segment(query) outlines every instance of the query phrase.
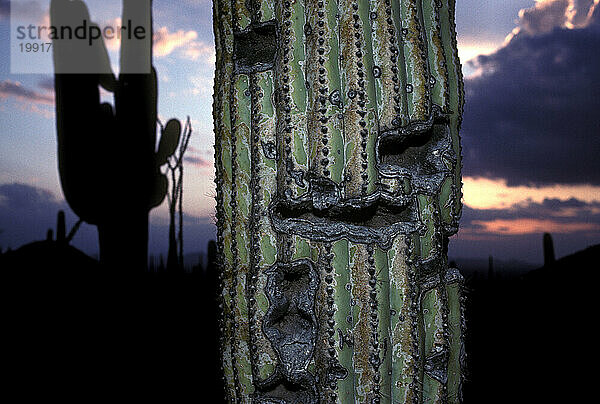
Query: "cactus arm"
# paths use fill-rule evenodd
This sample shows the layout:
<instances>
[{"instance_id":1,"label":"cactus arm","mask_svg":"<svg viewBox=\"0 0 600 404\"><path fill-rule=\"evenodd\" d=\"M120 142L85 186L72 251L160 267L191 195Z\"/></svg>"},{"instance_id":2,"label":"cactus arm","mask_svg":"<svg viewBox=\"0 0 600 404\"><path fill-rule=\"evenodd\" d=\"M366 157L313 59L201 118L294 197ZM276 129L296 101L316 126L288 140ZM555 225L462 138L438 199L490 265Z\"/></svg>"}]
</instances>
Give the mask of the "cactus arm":
<instances>
[{"instance_id":1,"label":"cactus arm","mask_svg":"<svg viewBox=\"0 0 600 404\"><path fill-rule=\"evenodd\" d=\"M122 15L122 21L129 23L131 20L131 27L149 27L151 32L144 32L143 35L123 35L121 39L120 56L120 74L132 74L142 73L151 74L152 54L152 0L123 0Z\"/></svg>"},{"instance_id":2,"label":"cactus arm","mask_svg":"<svg viewBox=\"0 0 600 404\"><path fill-rule=\"evenodd\" d=\"M58 139L58 160L61 183L66 199L75 213L89 223L96 224L100 219L99 208L107 200L103 190L107 184L102 168L101 159L105 156L102 143L102 133L113 125L105 107L100 105L99 78L98 74L70 74L62 73L55 75L56 120ZM80 46L72 41L55 40L53 59L57 72L72 71L76 73L78 66L69 66L73 61L82 58L89 60L106 60L107 55L102 55L102 51L106 52L106 48L98 47ZM51 4L51 20L53 25L75 25L85 19L89 22L89 13L84 3L80 1L71 2L54 0Z\"/></svg>"},{"instance_id":3,"label":"cactus arm","mask_svg":"<svg viewBox=\"0 0 600 404\"><path fill-rule=\"evenodd\" d=\"M145 205L148 211L151 207L149 200L155 191L157 170L155 158L158 88L157 75L152 63L152 0L137 1L123 0L122 21L131 21L132 26L150 27L150 32L145 32L142 40L123 36L120 51L120 69L119 80L115 97L116 120L121 135L120 140L124 149L131 153L123 167L139 181L137 185L142 192L133 197L132 203L136 204ZM127 187L131 184L121 184Z\"/></svg>"},{"instance_id":4,"label":"cactus arm","mask_svg":"<svg viewBox=\"0 0 600 404\"><path fill-rule=\"evenodd\" d=\"M161 166L167 163L168 157L174 154L180 141L181 135L181 124L179 120L175 119L170 119L165 125L162 131L159 145L156 154L155 160L156 165Z\"/></svg>"}]
</instances>

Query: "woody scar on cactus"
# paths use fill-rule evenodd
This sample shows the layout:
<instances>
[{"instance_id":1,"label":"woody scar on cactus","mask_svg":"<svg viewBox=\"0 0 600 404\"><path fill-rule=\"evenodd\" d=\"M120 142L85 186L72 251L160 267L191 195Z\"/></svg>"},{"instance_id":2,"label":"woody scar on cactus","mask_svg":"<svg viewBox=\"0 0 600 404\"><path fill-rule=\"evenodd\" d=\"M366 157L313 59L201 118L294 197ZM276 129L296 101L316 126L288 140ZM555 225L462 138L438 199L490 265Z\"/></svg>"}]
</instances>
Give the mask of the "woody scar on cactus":
<instances>
[{"instance_id":1,"label":"woody scar on cactus","mask_svg":"<svg viewBox=\"0 0 600 404\"><path fill-rule=\"evenodd\" d=\"M176 147L180 136L176 130L164 130L156 151L157 111L157 77L152 62L152 2L148 0L139 1L123 0L122 21L132 21L136 26L149 27L143 39L122 36L121 40L119 77L114 76L103 38L95 40L53 39L55 78L56 120L58 139L58 153L60 180L67 201L75 213L84 221L98 227L101 263L110 268L126 268L135 273L147 268L148 214L151 209L161 204L167 191L167 178L160 170ZM78 26L85 21L88 26L94 26L84 1L52 0L50 11L52 26ZM114 95L114 105L100 102L100 87Z\"/></svg>"}]
</instances>

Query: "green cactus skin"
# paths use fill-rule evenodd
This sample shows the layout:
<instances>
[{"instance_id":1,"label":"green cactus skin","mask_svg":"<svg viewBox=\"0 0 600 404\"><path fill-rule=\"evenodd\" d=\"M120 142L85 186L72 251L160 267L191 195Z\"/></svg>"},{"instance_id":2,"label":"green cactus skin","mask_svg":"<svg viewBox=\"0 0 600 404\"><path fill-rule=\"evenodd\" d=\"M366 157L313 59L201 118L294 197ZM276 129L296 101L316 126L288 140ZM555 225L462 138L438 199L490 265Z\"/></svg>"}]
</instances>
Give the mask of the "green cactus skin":
<instances>
[{"instance_id":1,"label":"green cactus skin","mask_svg":"<svg viewBox=\"0 0 600 404\"><path fill-rule=\"evenodd\" d=\"M161 148L170 149L172 141L161 139L160 148L156 153L157 91L157 78L153 67L150 74L120 74L118 81L110 68L107 51L102 40L93 47L84 46L78 57L101 61L105 65L106 74L55 74L59 172L64 195L73 210L82 220L98 226L101 262L111 268L126 268L133 271L143 270L147 266L148 212L163 201L167 188L167 180L160 170L169 154ZM74 18L76 23L86 19L89 23L89 13L83 1L52 0L51 5L51 22L58 26L74 23L67 18ZM122 72L131 71L131 66L142 60L152 64L151 31L146 40L133 42L124 37L122 41L120 66ZM126 0L123 4L122 21L151 21L151 1L137 2ZM54 40L54 63L58 72L74 59L72 44ZM115 94L115 106L100 102L99 85Z\"/></svg>"},{"instance_id":2,"label":"green cactus skin","mask_svg":"<svg viewBox=\"0 0 600 404\"><path fill-rule=\"evenodd\" d=\"M461 170L459 131L464 97L454 24L455 0L288 0L212 0L217 54L214 95L217 237L221 281L223 370L228 403L460 403L464 364L462 294L462 276L447 264L447 238L456 232L461 211Z\"/></svg>"}]
</instances>

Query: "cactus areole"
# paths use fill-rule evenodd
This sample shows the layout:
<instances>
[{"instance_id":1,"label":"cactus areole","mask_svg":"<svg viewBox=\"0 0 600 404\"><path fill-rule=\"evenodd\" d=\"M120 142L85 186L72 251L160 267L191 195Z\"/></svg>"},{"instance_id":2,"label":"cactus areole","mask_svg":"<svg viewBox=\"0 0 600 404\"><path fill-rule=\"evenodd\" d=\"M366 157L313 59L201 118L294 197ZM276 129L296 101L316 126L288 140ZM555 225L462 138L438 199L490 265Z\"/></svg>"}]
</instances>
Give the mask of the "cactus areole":
<instances>
[{"instance_id":1,"label":"cactus areole","mask_svg":"<svg viewBox=\"0 0 600 404\"><path fill-rule=\"evenodd\" d=\"M457 403L461 401L461 376L464 365L461 275L447 264L448 237L456 232L461 210L461 193L459 129L463 103L462 75L457 52L454 19L455 0L213 0L216 55L214 106L218 241L221 280L223 369L228 403Z\"/></svg>"}]
</instances>

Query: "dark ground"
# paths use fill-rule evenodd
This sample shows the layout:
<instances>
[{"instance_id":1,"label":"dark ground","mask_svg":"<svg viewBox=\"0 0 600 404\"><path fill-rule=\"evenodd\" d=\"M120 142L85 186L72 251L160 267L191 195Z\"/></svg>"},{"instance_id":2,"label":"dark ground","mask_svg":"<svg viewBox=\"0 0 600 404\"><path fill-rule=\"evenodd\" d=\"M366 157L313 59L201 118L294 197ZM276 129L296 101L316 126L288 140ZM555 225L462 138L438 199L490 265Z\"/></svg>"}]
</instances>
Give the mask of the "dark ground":
<instances>
[{"instance_id":1,"label":"dark ground","mask_svg":"<svg viewBox=\"0 0 600 404\"><path fill-rule=\"evenodd\" d=\"M585 385L592 372L596 349L591 347L588 338L595 334L593 317L589 303L596 294L594 272L599 268L600 244L558 260L554 264L531 271L522 276L486 278L480 277L467 278L467 332L468 376L464 388L464 403L573 403L584 397L590 398L596 395L591 385Z\"/></svg>"},{"instance_id":2,"label":"dark ground","mask_svg":"<svg viewBox=\"0 0 600 404\"><path fill-rule=\"evenodd\" d=\"M3 384L18 394L20 402L28 402L38 397L83 403L95 401L113 402L118 401L144 402L148 400L169 403L207 403L218 402L212 395L222 391L217 338L217 303L213 296L216 283L214 267L198 268L192 273L148 273L129 276L106 274L97 263L68 246L56 254L57 246L46 241L32 244L0 259L0 279L3 313L2 366L5 370Z\"/></svg>"},{"instance_id":3,"label":"dark ground","mask_svg":"<svg viewBox=\"0 0 600 404\"><path fill-rule=\"evenodd\" d=\"M131 277L106 275L94 261L68 246L58 251L56 245L46 241L31 244L0 258L0 294L2 301L2 364L5 369L3 383L18 393L21 402L37 397L83 402L98 398L142 401L146 398L167 402L218 403L222 388L217 342L217 304L213 297L216 283L213 266L214 246L209 251L208 268L198 268L192 273L148 273ZM464 386L464 403L514 403L577 402L576 397L594 389L583 384L587 370L579 364L586 362L593 366L592 353L597 351L592 317L586 317L586 299L595 295L591 278L593 270L598 268L600 244L556 261L553 265L519 275L466 276L466 300L468 373ZM60 273L52 269L61 267L66 269Z\"/></svg>"}]
</instances>

